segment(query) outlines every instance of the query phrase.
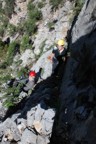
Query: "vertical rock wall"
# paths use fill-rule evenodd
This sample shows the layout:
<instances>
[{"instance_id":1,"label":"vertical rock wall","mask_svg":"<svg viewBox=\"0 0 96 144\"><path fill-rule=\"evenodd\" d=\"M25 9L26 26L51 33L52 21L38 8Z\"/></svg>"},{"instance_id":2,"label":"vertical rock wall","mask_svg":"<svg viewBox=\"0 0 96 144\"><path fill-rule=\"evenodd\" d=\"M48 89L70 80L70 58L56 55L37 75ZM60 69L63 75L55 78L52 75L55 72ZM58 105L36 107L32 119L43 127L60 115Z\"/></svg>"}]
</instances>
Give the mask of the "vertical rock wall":
<instances>
[{"instance_id":1,"label":"vertical rock wall","mask_svg":"<svg viewBox=\"0 0 96 144\"><path fill-rule=\"evenodd\" d=\"M67 62L66 69L64 73L63 81L61 89L61 94L60 96L61 100L61 104L59 120L59 124L57 133L67 142L73 144L84 144L86 143L91 144L96 142L96 136L94 135L96 124L94 123L95 119L95 115L96 99L96 51L96 1L94 0L86 0L85 4L79 16L78 17L71 34L71 40L70 45L71 55Z\"/></svg>"}]
</instances>

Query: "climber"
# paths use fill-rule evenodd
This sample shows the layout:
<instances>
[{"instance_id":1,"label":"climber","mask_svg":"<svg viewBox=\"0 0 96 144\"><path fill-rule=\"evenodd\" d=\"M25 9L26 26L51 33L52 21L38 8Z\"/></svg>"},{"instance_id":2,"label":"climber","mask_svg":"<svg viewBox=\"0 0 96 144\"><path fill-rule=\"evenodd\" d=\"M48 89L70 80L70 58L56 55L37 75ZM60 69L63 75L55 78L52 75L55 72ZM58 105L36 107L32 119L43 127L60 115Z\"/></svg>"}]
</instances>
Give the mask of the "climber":
<instances>
[{"instance_id":1,"label":"climber","mask_svg":"<svg viewBox=\"0 0 96 144\"><path fill-rule=\"evenodd\" d=\"M59 63L55 69L54 74L56 74L57 75L61 68L62 64L64 64L65 59L66 61L65 57L67 53L67 49L63 46L65 46L65 41L63 39L59 39L61 40L58 40L57 44L53 49L52 53L49 57L48 55L48 59L53 63L54 62L53 59L56 58L57 59Z\"/></svg>"},{"instance_id":2,"label":"climber","mask_svg":"<svg viewBox=\"0 0 96 144\"><path fill-rule=\"evenodd\" d=\"M30 71L29 74L28 82L27 83L23 89L25 92L28 92L31 88L32 90L35 84L36 72L34 71Z\"/></svg>"}]
</instances>

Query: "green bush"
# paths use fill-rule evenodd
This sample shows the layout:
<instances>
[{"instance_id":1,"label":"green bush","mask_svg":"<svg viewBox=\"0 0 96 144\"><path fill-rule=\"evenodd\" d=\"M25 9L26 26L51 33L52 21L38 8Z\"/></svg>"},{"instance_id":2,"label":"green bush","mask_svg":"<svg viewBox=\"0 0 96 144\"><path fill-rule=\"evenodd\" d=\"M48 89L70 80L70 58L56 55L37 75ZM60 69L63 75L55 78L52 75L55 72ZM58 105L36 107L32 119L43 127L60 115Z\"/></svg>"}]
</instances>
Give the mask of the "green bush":
<instances>
[{"instance_id":1,"label":"green bush","mask_svg":"<svg viewBox=\"0 0 96 144\"><path fill-rule=\"evenodd\" d=\"M26 67L21 68L18 72L18 74L17 74L19 78L23 76L26 77L28 76L28 68Z\"/></svg>"},{"instance_id":2,"label":"green bush","mask_svg":"<svg viewBox=\"0 0 96 144\"><path fill-rule=\"evenodd\" d=\"M23 86L23 84L21 83L19 83L18 86L10 87L6 90L6 93L4 97L6 99L3 104L4 106L9 108L10 107L15 106L19 101L19 97L18 97L20 93Z\"/></svg>"},{"instance_id":3,"label":"green bush","mask_svg":"<svg viewBox=\"0 0 96 144\"><path fill-rule=\"evenodd\" d=\"M4 47L4 44L1 38L0 41L0 49L1 51Z\"/></svg>"},{"instance_id":4,"label":"green bush","mask_svg":"<svg viewBox=\"0 0 96 144\"><path fill-rule=\"evenodd\" d=\"M8 64L6 61L4 63L3 61L0 65L0 69L6 69Z\"/></svg>"},{"instance_id":5,"label":"green bush","mask_svg":"<svg viewBox=\"0 0 96 144\"><path fill-rule=\"evenodd\" d=\"M2 76L0 74L0 81L5 82L11 79L11 76L10 75L6 75Z\"/></svg>"},{"instance_id":6,"label":"green bush","mask_svg":"<svg viewBox=\"0 0 96 144\"><path fill-rule=\"evenodd\" d=\"M42 2L38 2L38 8L40 8L40 9L44 7L44 3Z\"/></svg>"},{"instance_id":7,"label":"green bush","mask_svg":"<svg viewBox=\"0 0 96 144\"><path fill-rule=\"evenodd\" d=\"M1 64L3 66L2 64L3 64L3 62L6 58L7 52L7 48L9 47L5 46L4 45L4 44L0 38L0 61L2 61L2 63L1 62L0 65L1 68Z\"/></svg>"},{"instance_id":8,"label":"green bush","mask_svg":"<svg viewBox=\"0 0 96 144\"><path fill-rule=\"evenodd\" d=\"M24 30L26 33L26 34L30 35L29 36L33 34L37 31L36 20L34 19L29 19L29 20L25 22L24 29Z\"/></svg>"},{"instance_id":9,"label":"green bush","mask_svg":"<svg viewBox=\"0 0 96 144\"><path fill-rule=\"evenodd\" d=\"M7 56L6 61L8 64L9 65L11 65L13 61L13 59L16 53L16 48L15 50L16 46L17 43L16 42L12 42L12 44L11 42L8 48Z\"/></svg>"},{"instance_id":10,"label":"green bush","mask_svg":"<svg viewBox=\"0 0 96 144\"><path fill-rule=\"evenodd\" d=\"M20 26L17 27L17 31L21 34L26 34L30 36L35 33L36 33L37 29L37 24L36 23L40 20L42 19L42 13L39 9L38 11L38 8L30 1L27 6L27 9L28 13L26 21L18 25Z\"/></svg>"},{"instance_id":11,"label":"green bush","mask_svg":"<svg viewBox=\"0 0 96 144\"><path fill-rule=\"evenodd\" d=\"M78 15L80 12L82 8L85 1L86 0L76 0L75 2L75 6L73 10L74 15Z\"/></svg>"},{"instance_id":12,"label":"green bush","mask_svg":"<svg viewBox=\"0 0 96 144\"><path fill-rule=\"evenodd\" d=\"M63 4L64 0L50 0L50 4L52 5L52 11L53 9L56 10L59 6L61 4Z\"/></svg>"},{"instance_id":13,"label":"green bush","mask_svg":"<svg viewBox=\"0 0 96 144\"><path fill-rule=\"evenodd\" d=\"M35 8L31 11L29 11L28 15L30 20L31 19L35 19L33 20L37 21L42 19L42 15L41 11L36 8Z\"/></svg>"},{"instance_id":14,"label":"green bush","mask_svg":"<svg viewBox=\"0 0 96 144\"><path fill-rule=\"evenodd\" d=\"M9 30L7 30L10 35L14 35L17 31L17 27L12 24L8 24L8 25L7 29Z\"/></svg>"},{"instance_id":15,"label":"green bush","mask_svg":"<svg viewBox=\"0 0 96 144\"><path fill-rule=\"evenodd\" d=\"M84 4L85 0L74 0L74 3L73 12L69 20L69 21L71 24L74 19L74 16L76 18L79 14Z\"/></svg>"},{"instance_id":16,"label":"green bush","mask_svg":"<svg viewBox=\"0 0 96 144\"><path fill-rule=\"evenodd\" d=\"M49 22L47 25L50 31L51 28L54 28L54 23L53 22Z\"/></svg>"},{"instance_id":17,"label":"green bush","mask_svg":"<svg viewBox=\"0 0 96 144\"><path fill-rule=\"evenodd\" d=\"M29 44L29 36L27 35L25 35L22 37L20 49L22 51L24 51L29 48L32 48L31 44Z\"/></svg>"},{"instance_id":18,"label":"green bush","mask_svg":"<svg viewBox=\"0 0 96 144\"><path fill-rule=\"evenodd\" d=\"M4 34L5 29L7 28L8 22L8 18L4 15L1 13L0 16L0 36L3 36Z\"/></svg>"},{"instance_id":19,"label":"green bush","mask_svg":"<svg viewBox=\"0 0 96 144\"><path fill-rule=\"evenodd\" d=\"M0 14L3 13L2 4L2 2L0 2Z\"/></svg>"},{"instance_id":20,"label":"green bush","mask_svg":"<svg viewBox=\"0 0 96 144\"><path fill-rule=\"evenodd\" d=\"M34 34L37 30L36 22L42 19L42 14L40 10L38 10L38 8L31 2L29 2L28 7L28 17L24 25L24 32L25 30L28 35Z\"/></svg>"},{"instance_id":21,"label":"green bush","mask_svg":"<svg viewBox=\"0 0 96 144\"><path fill-rule=\"evenodd\" d=\"M15 0L5 0L6 4L4 10L4 12L6 16L11 17L12 13L13 15L14 8Z\"/></svg>"}]
</instances>

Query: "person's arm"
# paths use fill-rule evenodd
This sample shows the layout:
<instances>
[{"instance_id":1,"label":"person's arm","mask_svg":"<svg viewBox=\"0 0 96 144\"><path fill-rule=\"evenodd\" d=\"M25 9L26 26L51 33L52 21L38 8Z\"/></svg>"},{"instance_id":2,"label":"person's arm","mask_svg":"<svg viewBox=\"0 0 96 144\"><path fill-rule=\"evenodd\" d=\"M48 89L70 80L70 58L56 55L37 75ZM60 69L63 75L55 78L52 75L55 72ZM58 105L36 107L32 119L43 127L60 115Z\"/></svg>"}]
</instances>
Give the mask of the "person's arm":
<instances>
[{"instance_id":1,"label":"person's arm","mask_svg":"<svg viewBox=\"0 0 96 144\"><path fill-rule=\"evenodd\" d=\"M47 56L48 60L52 61L55 55L54 54L53 52L52 55L51 53L48 57Z\"/></svg>"}]
</instances>

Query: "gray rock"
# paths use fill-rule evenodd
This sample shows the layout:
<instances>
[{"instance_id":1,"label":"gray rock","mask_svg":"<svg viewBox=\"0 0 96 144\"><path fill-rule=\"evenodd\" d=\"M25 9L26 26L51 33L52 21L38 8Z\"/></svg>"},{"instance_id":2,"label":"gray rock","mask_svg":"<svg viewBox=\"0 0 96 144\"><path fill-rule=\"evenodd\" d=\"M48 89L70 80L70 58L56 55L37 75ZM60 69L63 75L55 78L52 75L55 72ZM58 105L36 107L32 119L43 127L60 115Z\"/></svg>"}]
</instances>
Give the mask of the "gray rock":
<instances>
[{"instance_id":1,"label":"gray rock","mask_svg":"<svg viewBox=\"0 0 96 144\"><path fill-rule=\"evenodd\" d=\"M41 107L40 103L39 105L38 103L37 109L35 113L35 120L40 121L41 121L42 118L44 114L45 110L42 108Z\"/></svg>"},{"instance_id":2,"label":"gray rock","mask_svg":"<svg viewBox=\"0 0 96 144\"><path fill-rule=\"evenodd\" d=\"M32 109L27 113L27 126L31 128L33 128L33 123L35 119L35 111L36 110Z\"/></svg>"},{"instance_id":3,"label":"gray rock","mask_svg":"<svg viewBox=\"0 0 96 144\"><path fill-rule=\"evenodd\" d=\"M46 110L43 116L43 119L48 120L46 121L53 122L54 121L55 111L56 110L51 109L47 109L49 110Z\"/></svg>"},{"instance_id":4,"label":"gray rock","mask_svg":"<svg viewBox=\"0 0 96 144\"><path fill-rule=\"evenodd\" d=\"M23 132L21 139L21 143L24 144L36 144L37 137L36 134L35 134L31 131L27 129Z\"/></svg>"},{"instance_id":5,"label":"gray rock","mask_svg":"<svg viewBox=\"0 0 96 144\"><path fill-rule=\"evenodd\" d=\"M47 137L50 138L50 136L52 133L53 123L46 120L42 119L41 123L42 127L40 131L40 134L45 136L49 136Z\"/></svg>"},{"instance_id":6,"label":"gray rock","mask_svg":"<svg viewBox=\"0 0 96 144\"><path fill-rule=\"evenodd\" d=\"M88 109L83 106L81 106L79 107L75 110L76 117L80 120L83 120L87 119L87 118L89 114L87 110Z\"/></svg>"},{"instance_id":7,"label":"gray rock","mask_svg":"<svg viewBox=\"0 0 96 144\"><path fill-rule=\"evenodd\" d=\"M18 113L13 114L11 118L12 121L14 121L19 117L20 113L18 110Z\"/></svg>"},{"instance_id":8,"label":"gray rock","mask_svg":"<svg viewBox=\"0 0 96 144\"><path fill-rule=\"evenodd\" d=\"M21 55L20 60L22 60L22 64L21 64L24 68L28 63L28 65L33 63L32 62L32 60L33 62L35 57L33 51L29 49L28 49Z\"/></svg>"},{"instance_id":9,"label":"gray rock","mask_svg":"<svg viewBox=\"0 0 96 144\"><path fill-rule=\"evenodd\" d=\"M35 72L39 72L40 68L42 68L44 72L41 74L41 78L44 79L46 79L51 76L54 71L54 68L58 65L58 61L56 59L56 63L54 64L55 66L53 69L53 64L52 63L48 58L48 56L52 53L52 49L48 51L41 56L35 65L34 64L32 68L31 69L31 70L35 70Z\"/></svg>"},{"instance_id":10,"label":"gray rock","mask_svg":"<svg viewBox=\"0 0 96 144\"><path fill-rule=\"evenodd\" d=\"M38 135L37 140L37 144L49 144L47 143L46 142L46 137Z\"/></svg>"},{"instance_id":11,"label":"gray rock","mask_svg":"<svg viewBox=\"0 0 96 144\"><path fill-rule=\"evenodd\" d=\"M5 121L4 122L0 127L0 137L3 136L3 140L6 141L11 141L12 140L19 141L21 136L20 135L20 134L16 126L15 122L14 122L10 119L9 118Z\"/></svg>"}]
</instances>

